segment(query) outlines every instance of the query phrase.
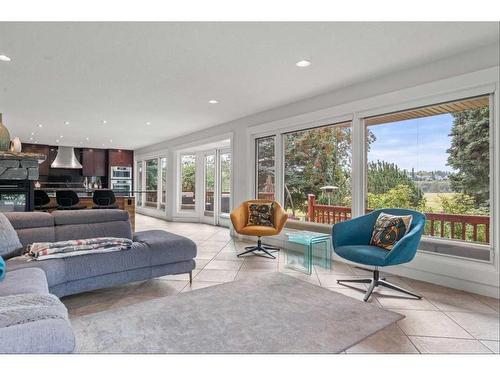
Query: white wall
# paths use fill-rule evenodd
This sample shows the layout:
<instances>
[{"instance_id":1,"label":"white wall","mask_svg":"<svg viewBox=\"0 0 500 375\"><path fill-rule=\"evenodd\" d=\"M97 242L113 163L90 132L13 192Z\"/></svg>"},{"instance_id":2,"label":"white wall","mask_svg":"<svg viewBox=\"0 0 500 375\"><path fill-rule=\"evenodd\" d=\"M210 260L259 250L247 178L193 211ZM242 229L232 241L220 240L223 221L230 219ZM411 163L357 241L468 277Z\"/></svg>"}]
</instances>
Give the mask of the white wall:
<instances>
[{"instance_id":1,"label":"white wall","mask_svg":"<svg viewBox=\"0 0 500 375\"><path fill-rule=\"evenodd\" d=\"M215 141L232 135L233 163L233 200L236 204L252 197L254 180L253 155L253 135L281 128L303 127L318 124L324 124L335 119L356 118L361 114L365 115L379 111L395 110L433 103L433 100L443 100L456 98L457 93L474 95L486 89L498 92L499 80L499 45L491 45L405 71L401 71L318 96L239 119L178 138L155 144L135 151L135 158L140 159L147 155L166 154L168 158L168 193L177 191L177 182L175 178L177 151L200 143ZM482 264L419 253L415 261L403 267L396 268L392 272L480 293L498 297L499 289L498 237L500 221L495 219L494 239L495 257L493 264ZM167 200L166 219L189 220L189 215L181 215L176 212L176 201L173 194L169 193ZM357 173L353 176L354 186L361 186L362 173ZM356 167L362 168L362 161L353 158L353 174ZM494 150L497 170L500 164L498 148ZM498 215L499 210L498 199L493 206L494 215ZM495 124L498 129L499 120L498 111L494 114ZM498 95L495 95L495 108L500 108ZM497 172L495 184L498 193L499 180ZM495 135L499 146L498 130ZM353 207L355 213L361 209ZM360 192L353 191L353 197ZM356 128L356 120L352 126Z\"/></svg>"}]
</instances>

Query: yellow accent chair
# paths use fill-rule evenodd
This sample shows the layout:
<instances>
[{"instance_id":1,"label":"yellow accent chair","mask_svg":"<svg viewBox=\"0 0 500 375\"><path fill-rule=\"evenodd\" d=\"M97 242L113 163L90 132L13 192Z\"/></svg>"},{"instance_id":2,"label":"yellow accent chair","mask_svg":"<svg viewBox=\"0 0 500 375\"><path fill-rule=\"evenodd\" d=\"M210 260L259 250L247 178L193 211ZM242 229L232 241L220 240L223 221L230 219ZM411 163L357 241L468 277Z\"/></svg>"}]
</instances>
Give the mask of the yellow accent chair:
<instances>
[{"instance_id":1,"label":"yellow accent chair","mask_svg":"<svg viewBox=\"0 0 500 375\"><path fill-rule=\"evenodd\" d=\"M230 217L235 231L240 234L244 235L257 236L258 238L257 245L245 247L245 251L239 254L238 257L250 253L260 256L275 259L275 256L271 253L279 250L279 248L265 245L262 244L261 237L266 236L273 236L279 234L282 230L287 220L288 216L280 204L275 201L269 200L259 199L257 200L251 200L243 202L242 204L231 212ZM248 208L249 204L265 204L268 203L273 203L273 226L248 225L248 220L249 212Z\"/></svg>"}]
</instances>

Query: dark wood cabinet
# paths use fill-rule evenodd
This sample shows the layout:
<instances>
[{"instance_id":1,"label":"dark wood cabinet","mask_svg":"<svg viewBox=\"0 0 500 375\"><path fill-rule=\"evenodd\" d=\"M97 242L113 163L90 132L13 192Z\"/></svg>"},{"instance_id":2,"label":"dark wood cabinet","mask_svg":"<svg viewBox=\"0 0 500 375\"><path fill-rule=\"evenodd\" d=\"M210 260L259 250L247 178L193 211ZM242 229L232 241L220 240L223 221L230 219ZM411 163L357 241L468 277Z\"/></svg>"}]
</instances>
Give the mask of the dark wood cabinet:
<instances>
[{"instance_id":1,"label":"dark wood cabinet","mask_svg":"<svg viewBox=\"0 0 500 375\"><path fill-rule=\"evenodd\" d=\"M117 166L132 167L133 165L133 151L131 150L110 149L109 151L108 149L108 156L109 166Z\"/></svg>"},{"instance_id":2,"label":"dark wood cabinet","mask_svg":"<svg viewBox=\"0 0 500 375\"><path fill-rule=\"evenodd\" d=\"M49 155L49 146L47 145L29 144L23 144L22 149L23 152L30 153L37 153L42 154L46 156L46 160L43 163L39 164L39 175L42 176L48 176L49 174L49 169L51 162Z\"/></svg>"},{"instance_id":3,"label":"dark wood cabinet","mask_svg":"<svg viewBox=\"0 0 500 375\"><path fill-rule=\"evenodd\" d=\"M106 154L106 150L102 149L83 149L82 154L83 165L82 174L84 176L106 176L107 174Z\"/></svg>"}]
</instances>

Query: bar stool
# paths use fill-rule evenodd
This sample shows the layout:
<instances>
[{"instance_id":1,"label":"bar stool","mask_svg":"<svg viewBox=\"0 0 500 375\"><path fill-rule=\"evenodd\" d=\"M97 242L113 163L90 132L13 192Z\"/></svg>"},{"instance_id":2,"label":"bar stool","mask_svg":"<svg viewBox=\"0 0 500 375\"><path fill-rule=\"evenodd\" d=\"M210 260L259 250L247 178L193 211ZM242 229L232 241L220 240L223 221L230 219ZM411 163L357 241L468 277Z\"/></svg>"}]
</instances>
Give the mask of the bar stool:
<instances>
[{"instance_id":1,"label":"bar stool","mask_svg":"<svg viewBox=\"0 0 500 375\"><path fill-rule=\"evenodd\" d=\"M72 190L60 190L56 192L56 200L59 206L58 209L61 210L82 210L88 208L84 204L80 204L80 201L77 194Z\"/></svg>"},{"instance_id":2,"label":"bar stool","mask_svg":"<svg viewBox=\"0 0 500 375\"><path fill-rule=\"evenodd\" d=\"M42 190L35 190L34 193L34 209L40 211L46 211L56 209L59 207L56 203L51 203L50 198L46 192Z\"/></svg>"},{"instance_id":3,"label":"bar stool","mask_svg":"<svg viewBox=\"0 0 500 375\"><path fill-rule=\"evenodd\" d=\"M115 195L113 191L109 189L101 189L99 190L95 190L93 194L93 201L95 205L91 208L96 209L118 209L118 205L116 203L116 199Z\"/></svg>"}]
</instances>

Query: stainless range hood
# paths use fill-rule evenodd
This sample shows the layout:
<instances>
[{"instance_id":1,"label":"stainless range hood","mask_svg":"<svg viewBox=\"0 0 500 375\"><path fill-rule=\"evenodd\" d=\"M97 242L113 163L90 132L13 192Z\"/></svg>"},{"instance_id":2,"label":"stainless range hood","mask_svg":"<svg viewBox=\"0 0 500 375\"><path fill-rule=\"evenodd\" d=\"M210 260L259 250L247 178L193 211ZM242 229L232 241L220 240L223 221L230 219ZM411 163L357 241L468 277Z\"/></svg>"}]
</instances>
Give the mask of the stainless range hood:
<instances>
[{"instance_id":1,"label":"stainless range hood","mask_svg":"<svg viewBox=\"0 0 500 375\"><path fill-rule=\"evenodd\" d=\"M59 146L56 157L52 164L51 163L51 168L77 169L83 168L78 160L75 155L73 147Z\"/></svg>"}]
</instances>

